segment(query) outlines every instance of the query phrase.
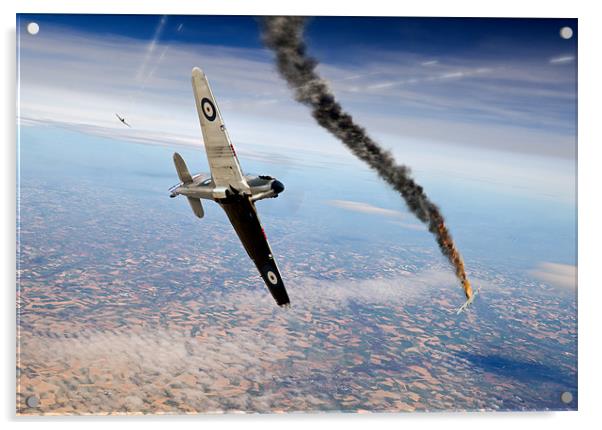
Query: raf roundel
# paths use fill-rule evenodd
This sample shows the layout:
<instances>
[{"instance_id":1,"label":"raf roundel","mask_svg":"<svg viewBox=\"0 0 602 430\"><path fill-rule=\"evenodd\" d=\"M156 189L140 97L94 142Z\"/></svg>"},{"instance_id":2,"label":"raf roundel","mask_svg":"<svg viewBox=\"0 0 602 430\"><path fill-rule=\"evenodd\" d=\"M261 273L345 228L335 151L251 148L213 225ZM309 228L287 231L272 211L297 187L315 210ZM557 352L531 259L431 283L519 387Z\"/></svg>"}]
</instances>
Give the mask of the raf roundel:
<instances>
[{"instance_id":1,"label":"raf roundel","mask_svg":"<svg viewBox=\"0 0 602 430\"><path fill-rule=\"evenodd\" d=\"M278 281L278 279L275 273L271 271L268 271L267 273L267 277L270 282L275 285Z\"/></svg>"},{"instance_id":2,"label":"raf roundel","mask_svg":"<svg viewBox=\"0 0 602 430\"><path fill-rule=\"evenodd\" d=\"M201 108L205 117L208 119L206 120L213 121L216 117L216 111L215 107L211 101L207 98L203 98L201 101Z\"/></svg>"}]
</instances>

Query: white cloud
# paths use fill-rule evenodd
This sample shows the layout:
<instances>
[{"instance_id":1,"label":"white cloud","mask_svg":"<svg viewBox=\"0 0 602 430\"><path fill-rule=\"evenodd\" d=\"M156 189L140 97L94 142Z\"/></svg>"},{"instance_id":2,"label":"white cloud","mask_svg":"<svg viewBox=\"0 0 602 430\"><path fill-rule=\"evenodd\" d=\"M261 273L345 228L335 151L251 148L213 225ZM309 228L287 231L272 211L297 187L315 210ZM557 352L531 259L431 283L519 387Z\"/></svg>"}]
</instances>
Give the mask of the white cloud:
<instances>
[{"instance_id":1,"label":"white cloud","mask_svg":"<svg viewBox=\"0 0 602 430\"><path fill-rule=\"evenodd\" d=\"M275 154L336 155L338 161L353 163L353 156L333 137L316 125L307 108L293 101L290 91L275 70L271 53L266 50L216 46L157 42L153 52L162 54L148 64L148 72L143 82L136 78L148 52L148 42L116 36L94 37L88 34L46 26L43 37L22 37L21 43L20 83L21 87L19 113L22 124L53 124L107 137L151 144L201 146L202 142L190 86L190 69L200 65L206 70L223 113L232 139L241 153L263 147ZM574 170L538 169L516 161L516 156L503 165L496 152L490 151L488 164L470 162L491 150L513 154L533 154L575 160L576 139L573 134L554 130L572 122L562 110L574 101L573 86L566 68L550 67L545 60L513 64L481 60L440 58L426 67L422 63L435 61L431 58L409 53L392 55L386 52L371 52L360 67L352 65L343 67L320 63L320 72L328 79L342 104L367 131L398 156L399 161L418 170L435 168L455 175L460 170L474 181L493 181L525 186L523 178L536 176L538 190L544 188L572 199ZM133 129L127 129L114 117L116 112L126 117ZM428 153L431 142L449 150ZM416 167L413 163L418 153L423 155ZM410 85L395 85L401 78ZM390 83L390 88L369 88ZM445 154L446 160L438 160L440 152Z\"/></svg>"},{"instance_id":2,"label":"white cloud","mask_svg":"<svg viewBox=\"0 0 602 430\"><path fill-rule=\"evenodd\" d=\"M393 124L395 119L434 121L438 122L437 130L444 130L450 125L457 124L487 128L497 133L504 132L511 134L514 141L522 141L520 129L542 134L544 129L557 138L569 136L575 130L574 113L576 94L574 90L575 72L569 69L550 67L547 58L536 58L517 62L468 58L445 59L428 68L421 65L421 56L409 55L386 60L386 55L370 58L362 69L367 73L380 72L369 79L347 82L336 79L341 75L341 69L325 64L320 65L321 70L333 83L333 87L343 101L367 107L372 104L388 107L381 110L376 118L386 118ZM481 146L503 148L500 144L491 145L487 140L482 140ZM530 143L523 143L524 151L529 152ZM543 148L536 148L537 153L547 154ZM569 149L574 146L565 139ZM542 135L540 140L544 142L548 139ZM422 132L428 134L429 128Z\"/></svg>"},{"instance_id":3,"label":"white cloud","mask_svg":"<svg viewBox=\"0 0 602 430\"><path fill-rule=\"evenodd\" d=\"M326 202L328 204L349 211L375 215L391 218L390 223L403 228L412 230L423 231L427 230L424 225L412 222L405 221L406 217L404 213L396 210L388 209L376 206L363 202L344 200L331 200Z\"/></svg>"},{"instance_id":4,"label":"white cloud","mask_svg":"<svg viewBox=\"0 0 602 430\"><path fill-rule=\"evenodd\" d=\"M549 61L550 64L563 64L572 63L575 59L575 57L571 55L567 55L563 56L560 56L551 58Z\"/></svg>"},{"instance_id":5,"label":"white cloud","mask_svg":"<svg viewBox=\"0 0 602 430\"><path fill-rule=\"evenodd\" d=\"M469 70L454 70L443 73L423 76L417 76L407 79L378 83L367 85L364 89L356 87L354 87L354 91L364 91L377 90L400 86L441 81L452 79L460 79L490 72L490 69L482 67L478 68Z\"/></svg>"},{"instance_id":6,"label":"white cloud","mask_svg":"<svg viewBox=\"0 0 602 430\"><path fill-rule=\"evenodd\" d=\"M21 116L41 120L92 125L112 130L122 127L113 116L118 110L134 124L131 136L155 134L157 140L171 141L172 135L191 140L199 140L198 126L190 89L190 71L194 65L206 70L224 113L232 136L241 133L239 125L248 123L263 124L260 141L275 139L269 131L277 124L304 127L311 130L316 127L306 108L293 101L289 90L275 72L271 54L268 50L174 43L167 45L153 39L152 43L116 36L94 37L88 34L47 26L43 37L22 37L21 42ZM543 131L542 127L553 129L573 121L573 117L562 114L562 106L568 106L575 97L569 74L558 68L545 67L535 61L512 64L463 58L442 58L437 60L411 53L372 52L361 66L342 67L321 63L319 67L344 105L366 125L379 120L378 131L396 133L401 139L406 135L395 125L399 122L430 122L429 127L414 128L413 137L431 139L436 132L442 143L451 143L444 137L448 128L461 126L463 139L481 147L506 150L507 142L519 142L509 150L559 156L574 157L574 142L564 134ZM324 148L323 142L299 138L290 132L286 139L279 139L280 145L290 142L290 146ZM489 134L505 136L505 143L481 138ZM158 58L149 58L150 46ZM141 67L145 76L140 79Z\"/></svg>"},{"instance_id":7,"label":"white cloud","mask_svg":"<svg viewBox=\"0 0 602 430\"><path fill-rule=\"evenodd\" d=\"M547 284L561 289L572 290L577 289L577 266L571 265L547 262L541 262L535 269L530 272L531 276Z\"/></svg>"},{"instance_id":8,"label":"white cloud","mask_svg":"<svg viewBox=\"0 0 602 430\"><path fill-rule=\"evenodd\" d=\"M367 280L342 279L334 282L305 278L291 279L294 306L289 309L276 308L271 297L263 289L208 292L202 303L213 303L210 321L198 313L198 303L188 302L180 305L187 309L188 317L169 326L151 327L136 325L111 329L82 329L77 323L66 321L47 333L33 333L21 330L19 365L22 371L19 388L21 396L36 395L41 399L41 410L48 413L107 413L216 412L227 410L266 412L284 409L302 411L337 408L331 393L324 396L317 394L311 379L315 369L325 375L335 375L342 349L331 349L327 358L305 352L312 342L321 342L316 336L316 329L332 322L318 318L326 312L337 311L353 302L368 305L392 306L402 310L404 305L426 300L433 289L456 288L460 299L460 288L450 270L429 270L418 273L403 272L399 277ZM274 381L290 379L292 374L295 379L294 387L280 386ZM225 304L225 312L217 311L221 304ZM184 329L185 324L196 328ZM181 307L175 313L180 316Z\"/></svg>"},{"instance_id":9,"label":"white cloud","mask_svg":"<svg viewBox=\"0 0 602 430\"><path fill-rule=\"evenodd\" d=\"M326 203L332 206L355 212L371 214L395 218L401 218L404 216L401 212L394 210L379 207L363 202L352 201L344 200L331 200Z\"/></svg>"}]
</instances>

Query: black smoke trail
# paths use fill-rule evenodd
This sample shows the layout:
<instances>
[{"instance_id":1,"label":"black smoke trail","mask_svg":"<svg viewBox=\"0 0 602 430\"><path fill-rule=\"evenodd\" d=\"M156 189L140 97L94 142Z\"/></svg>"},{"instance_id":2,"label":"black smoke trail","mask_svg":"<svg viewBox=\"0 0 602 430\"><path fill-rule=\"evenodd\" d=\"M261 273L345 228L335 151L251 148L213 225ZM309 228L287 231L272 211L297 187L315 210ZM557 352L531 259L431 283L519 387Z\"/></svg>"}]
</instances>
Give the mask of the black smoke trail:
<instances>
[{"instance_id":1,"label":"black smoke trail","mask_svg":"<svg viewBox=\"0 0 602 430\"><path fill-rule=\"evenodd\" d=\"M410 210L419 220L428 225L429 231L434 234L440 249L454 267L456 275L462 284L467 299L472 297L472 289L466 275L463 260L454 243L438 207L428 198L423 189L410 175L410 169L406 166L397 164L391 153L383 148L368 136L364 128L356 124L348 113L344 111L327 85L315 70L318 62L306 53L307 49L303 37L305 17L267 17L262 20L262 35L264 44L275 52L278 71L294 92L296 100L311 108L312 115L318 123L345 144L357 157L365 162L378 173L380 177L401 194Z\"/></svg>"}]
</instances>

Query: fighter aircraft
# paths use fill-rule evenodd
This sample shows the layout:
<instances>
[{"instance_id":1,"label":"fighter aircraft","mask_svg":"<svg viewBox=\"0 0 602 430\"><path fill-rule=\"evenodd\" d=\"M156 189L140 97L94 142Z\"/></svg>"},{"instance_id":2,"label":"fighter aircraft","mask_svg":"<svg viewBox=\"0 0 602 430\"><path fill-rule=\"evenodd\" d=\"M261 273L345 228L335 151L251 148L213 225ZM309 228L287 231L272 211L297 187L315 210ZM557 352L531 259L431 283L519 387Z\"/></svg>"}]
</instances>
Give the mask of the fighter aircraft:
<instances>
[{"instance_id":1,"label":"fighter aircraft","mask_svg":"<svg viewBox=\"0 0 602 430\"><path fill-rule=\"evenodd\" d=\"M204 72L195 67L192 71L192 85L205 148L211 172L211 175L203 174L191 175L183 159L178 153L174 153L173 158L178 176L181 182L169 189L171 198L181 195L186 196L194 214L201 219L204 215L201 199L213 200L223 208L247 253L257 268L267 287L279 306L290 306L290 301L266 236L259 219L255 205L256 201L267 198L276 198L284 189L284 184L270 176L255 176L243 174L235 151L227 132L221 115Z\"/></svg>"},{"instance_id":2,"label":"fighter aircraft","mask_svg":"<svg viewBox=\"0 0 602 430\"><path fill-rule=\"evenodd\" d=\"M468 308L473 302L478 293L479 293L480 289L477 289L471 296L470 298L465 301L465 303L455 312L459 315L460 314Z\"/></svg>"},{"instance_id":3,"label":"fighter aircraft","mask_svg":"<svg viewBox=\"0 0 602 430\"><path fill-rule=\"evenodd\" d=\"M116 117L125 125L131 128L131 127L125 120L125 118L121 117L119 114L115 113Z\"/></svg>"}]
</instances>

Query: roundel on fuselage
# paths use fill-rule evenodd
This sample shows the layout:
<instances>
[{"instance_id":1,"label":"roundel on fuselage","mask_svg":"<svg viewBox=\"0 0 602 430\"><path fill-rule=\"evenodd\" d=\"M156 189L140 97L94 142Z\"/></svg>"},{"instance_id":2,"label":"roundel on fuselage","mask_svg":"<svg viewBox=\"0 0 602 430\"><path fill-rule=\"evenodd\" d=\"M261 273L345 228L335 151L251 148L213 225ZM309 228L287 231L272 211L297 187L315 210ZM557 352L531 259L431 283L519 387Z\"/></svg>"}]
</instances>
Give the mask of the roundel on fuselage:
<instances>
[{"instance_id":1,"label":"roundel on fuselage","mask_svg":"<svg viewBox=\"0 0 602 430\"><path fill-rule=\"evenodd\" d=\"M201 108L203 112L203 113L207 120L211 121L215 120L216 116L216 110L214 104L207 98L203 98L201 101Z\"/></svg>"}]
</instances>

